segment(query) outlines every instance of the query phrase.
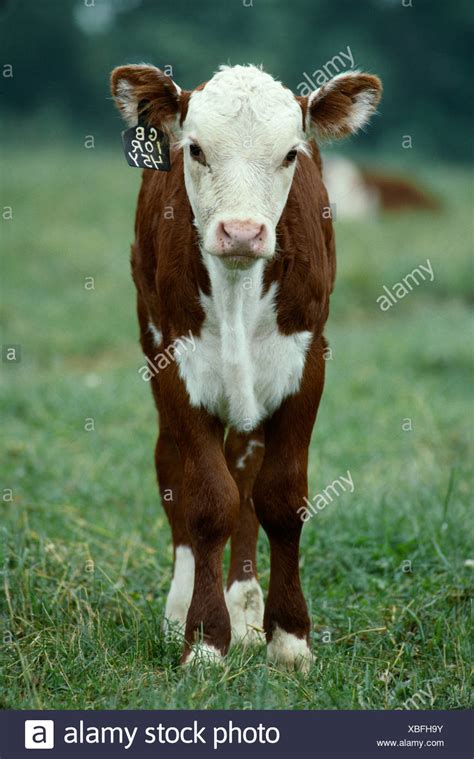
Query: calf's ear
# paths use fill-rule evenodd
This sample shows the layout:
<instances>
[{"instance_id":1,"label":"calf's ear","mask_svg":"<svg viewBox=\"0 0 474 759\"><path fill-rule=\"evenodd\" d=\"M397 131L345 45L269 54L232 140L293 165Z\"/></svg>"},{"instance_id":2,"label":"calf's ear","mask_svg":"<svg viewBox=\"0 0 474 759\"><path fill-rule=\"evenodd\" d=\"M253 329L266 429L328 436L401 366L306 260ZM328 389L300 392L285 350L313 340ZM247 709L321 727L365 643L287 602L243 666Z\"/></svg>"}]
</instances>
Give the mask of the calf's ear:
<instances>
[{"instance_id":1,"label":"calf's ear","mask_svg":"<svg viewBox=\"0 0 474 759\"><path fill-rule=\"evenodd\" d=\"M307 98L305 127L308 134L317 138L341 138L353 133L365 125L375 111L382 92L382 85L379 77L355 71L340 74L335 77L310 94Z\"/></svg>"},{"instance_id":2,"label":"calf's ear","mask_svg":"<svg viewBox=\"0 0 474 759\"><path fill-rule=\"evenodd\" d=\"M131 126L138 124L138 107L140 107L140 115L145 117L149 123L166 131L172 131L173 127L179 122L185 95L169 76L165 75L161 70L151 65L128 65L115 68L111 74L111 91L116 104L127 124Z\"/></svg>"}]
</instances>

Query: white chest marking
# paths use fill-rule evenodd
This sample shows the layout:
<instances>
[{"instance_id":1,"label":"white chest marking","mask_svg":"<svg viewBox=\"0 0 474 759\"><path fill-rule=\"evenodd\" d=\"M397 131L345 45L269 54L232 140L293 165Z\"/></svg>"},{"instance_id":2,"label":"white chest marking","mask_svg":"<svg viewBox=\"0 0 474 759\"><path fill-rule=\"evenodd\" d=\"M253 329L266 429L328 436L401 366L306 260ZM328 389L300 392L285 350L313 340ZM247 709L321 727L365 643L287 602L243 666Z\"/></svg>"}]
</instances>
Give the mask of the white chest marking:
<instances>
[{"instance_id":1,"label":"white chest marking","mask_svg":"<svg viewBox=\"0 0 474 759\"><path fill-rule=\"evenodd\" d=\"M259 261L249 270L227 270L211 256L203 254L210 275L212 291L210 296L200 295L206 315L199 338L195 338L196 350L184 352L177 359L181 376L184 381L193 406L203 406L210 412L237 430L248 432L255 428L280 406L285 397L298 391L304 367L306 354L313 335L310 331L297 332L289 336L280 334L277 323L275 307L276 283L262 296L263 262Z\"/></svg>"}]
</instances>

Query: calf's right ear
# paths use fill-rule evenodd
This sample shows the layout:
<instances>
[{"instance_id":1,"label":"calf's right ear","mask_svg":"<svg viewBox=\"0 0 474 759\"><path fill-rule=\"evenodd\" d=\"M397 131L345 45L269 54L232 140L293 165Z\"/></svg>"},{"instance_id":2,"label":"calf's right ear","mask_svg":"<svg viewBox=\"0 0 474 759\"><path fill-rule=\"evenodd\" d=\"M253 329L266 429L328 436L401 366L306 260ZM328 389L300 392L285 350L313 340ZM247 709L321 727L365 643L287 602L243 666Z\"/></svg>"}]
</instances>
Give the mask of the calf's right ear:
<instances>
[{"instance_id":1,"label":"calf's right ear","mask_svg":"<svg viewBox=\"0 0 474 759\"><path fill-rule=\"evenodd\" d=\"M169 76L165 75L161 70L151 65L128 65L115 68L111 74L111 91L116 104L127 124L134 127L138 122L138 109L140 105L140 115L144 116L149 124L170 132L179 122L183 106L184 94Z\"/></svg>"},{"instance_id":2,"label":"calf's right ear","mask_svg":"<svg viewBox=\"0 0 474 759\"><path fill-rule=\"evenodd\" d=\"M357 71L348 71L338 75L310 94L306 101L307 110L306 123L306 129L309 134L317 138L340 138L355 132L366 124L375 111L382 92L382 84L378 77Z\"/></svg>"}]
</instances>

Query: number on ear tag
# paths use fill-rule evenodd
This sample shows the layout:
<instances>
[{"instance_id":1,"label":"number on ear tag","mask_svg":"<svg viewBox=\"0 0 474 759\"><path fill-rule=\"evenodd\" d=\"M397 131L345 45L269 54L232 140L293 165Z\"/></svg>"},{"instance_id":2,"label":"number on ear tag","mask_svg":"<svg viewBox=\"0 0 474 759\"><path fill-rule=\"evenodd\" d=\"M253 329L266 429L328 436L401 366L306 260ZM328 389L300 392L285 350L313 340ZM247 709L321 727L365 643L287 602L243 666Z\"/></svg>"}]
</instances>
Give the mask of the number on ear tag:
<instances>
[{"instance_id":1,"label":"number on ear tag","mask_svg":"<svg viewBox=\"0 0 474 759\"><path fill-rule=\"evenodd\" d=\"M151 169L161 171L169 171L171 167L169 141L167 135L154 127L141 123L122 132L122 140L124 152L128 165L132 167Z\"/></svg>"}]
</instances>

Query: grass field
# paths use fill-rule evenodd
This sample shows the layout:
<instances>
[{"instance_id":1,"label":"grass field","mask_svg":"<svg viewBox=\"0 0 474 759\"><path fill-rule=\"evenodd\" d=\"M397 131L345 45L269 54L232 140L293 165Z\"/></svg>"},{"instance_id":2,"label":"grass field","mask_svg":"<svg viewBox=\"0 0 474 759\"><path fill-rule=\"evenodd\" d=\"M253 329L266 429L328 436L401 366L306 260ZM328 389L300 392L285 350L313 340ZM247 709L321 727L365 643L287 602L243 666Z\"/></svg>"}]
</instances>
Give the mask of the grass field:
<instances>
[{"instance_id":1,"label":"grass field","mask_svg":"<svg viewBox=\"0 0 474 759\"><path fill-rule=\"evenodd\" d=\"M13 220L3 222L6 258L3 297L3 343L21 345L21 362L2 365L4 407L1 521L2 580L0 705L4 708L190 708L389 709L407 706L459 709L469 706L469 594L473 556L468 471L471 449L472 323L469 304L469 255L470 177L461 170L434 169L422 175L445 202L441 214L408 214L359 223L337 222L339 273L327 333L333 352L310 457L310 497L350 469L355 489L342 495L305 525L301 559L303 583L312 618L315 664L308 677L267 668L264 648L251 654L234 648L224 668L181 671L178 662L180 645L165 643L160 627L173 562L168 527L158 500L153 464L156 418L148 387L137 372L141 363L128 259L139 173L128 168L118 152L47 150L28 147L9 154L9 180L3 205L13 206ZM435 280L424 282L384 314L376 304L377 296L429 257ZM268 551L263 534L259 546L260 576L264 590L268 584ZM87 277L94 277L95 290L84 288Z\"/></svg>"}]
</instances>

